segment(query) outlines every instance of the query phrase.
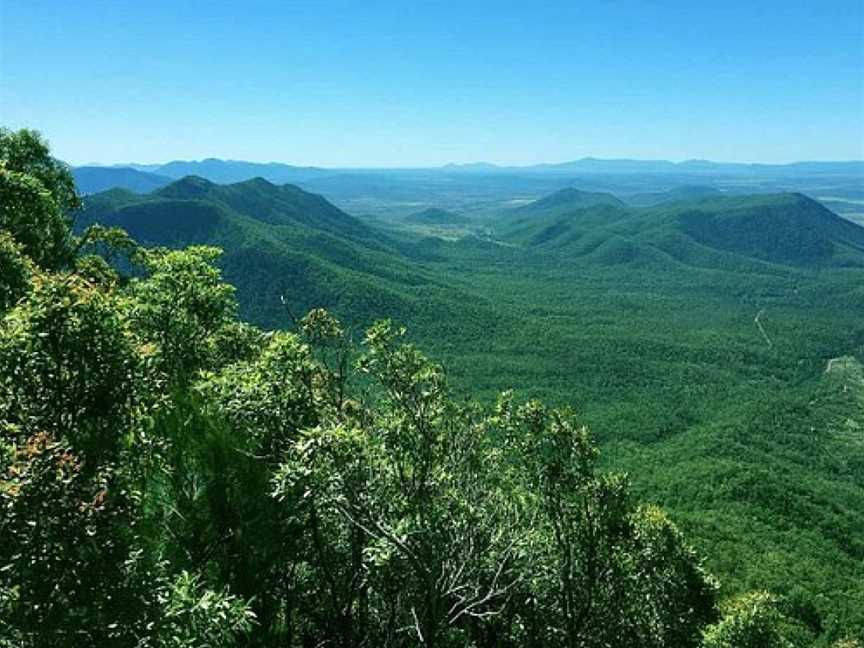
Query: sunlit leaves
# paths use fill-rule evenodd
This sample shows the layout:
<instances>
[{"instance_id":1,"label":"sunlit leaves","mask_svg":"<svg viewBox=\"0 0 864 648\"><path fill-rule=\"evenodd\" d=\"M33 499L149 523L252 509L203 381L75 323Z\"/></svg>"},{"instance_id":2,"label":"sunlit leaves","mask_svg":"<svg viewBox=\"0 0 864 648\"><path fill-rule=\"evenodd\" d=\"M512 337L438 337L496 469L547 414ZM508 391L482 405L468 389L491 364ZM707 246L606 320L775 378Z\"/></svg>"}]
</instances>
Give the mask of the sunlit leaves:
<instances>
[{"instance_id":1,"label":"sunlit leaves","mask_svg":"<svg viewBox=\"0 0 864 648\"><path fill-rule=\"evenodd\" d=\"M9 232L32 260L44 268L55 269L69 263L73 257L73 239L71 231L70 211L80 206L70 171L51 157L47 145L36 132L25 130L12 132L0 128L0 228Z\"/></svg>"},{"instance_id":2,"label":"sunlit leaves","mask_svg":"<svg viewBox=\"0 0 864 648\"><path fill-rule=\"evenodd\" d=\"M33 291L5 316L0 325L0 420L16 425L24 435L45 431L68 438L71 444L87 458L112 456L128 430L136 403L147 383L139 372L139 360L116 299L87 280L76 275L40 275L33 277Z\"/></svg>"},{"instance_id":3,"label":"sunlit leaves","mask_svg":"<svg viewBox=\"0 0 864 648\"><path fill-rule=\"evenodd\" d=\"M704 648L797 648L803 644L794 644L787 635L789 628L789 622L781 612L776 598L765 592L752 592L744 595L727 604L725 614L721 621L707 629L705 633Z\"/></svg>"},{"instance_id":4,"label":"sunlit leaves","mask_svg":"<svg viewBox=\"0 0 864 648\"><path fill-rule=\"evenodd\" d=\"M208 589L199 577L184 571L160 586L158 593L161 614L149 636L140 644L140 648L229 648L236 645L239 638L247 634L255 625L255 618L248 605L228 592Z\"/></svg>"},{"instance_id":5,"label":"sunlit leaves","mask_svg":"<svg viewBox=\"0 0 864 648\"><path fill-rule=\"evenodd\" d=\"M221 328L232 323L236 312L233 287L222 282L220 272L213 263L220 253L218 249L207 247L192 247L186 250L170 250L158 249L141 251L138 259L148 273L146 277L133 279L128 289L129 301L129 316L136 332L142 339L155 345L160 365L173 382L188 382L198 370L210 368L219 354L213 340Z\"/></svg>"}]
</instances>

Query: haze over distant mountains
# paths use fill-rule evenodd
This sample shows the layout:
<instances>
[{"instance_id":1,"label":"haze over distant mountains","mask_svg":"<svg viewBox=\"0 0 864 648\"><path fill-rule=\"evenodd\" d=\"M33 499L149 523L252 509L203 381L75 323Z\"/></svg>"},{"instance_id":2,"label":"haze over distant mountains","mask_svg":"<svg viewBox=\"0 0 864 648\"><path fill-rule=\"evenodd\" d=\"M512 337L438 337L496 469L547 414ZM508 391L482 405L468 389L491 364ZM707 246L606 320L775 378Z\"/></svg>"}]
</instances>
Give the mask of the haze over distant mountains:
<instances>
[{"instance_id":1,"label":"haze over distant mountains","mask_svg":"<svg viewBox=\"0 0 864 648\"><path fill-rule=\"evenodd\" d=\"M73 169L80 193L91 194L117 187L140 193L152 191L191 174L218 183L238 183L258 177L278 185L292 183L305 190L323 195L348 213L372 215L387 220L404 217L431 207L458 213L479 212L523 204L568 188L591 193L609 193L631 205L648 205L715 195L798 192L831 204L831 209L861 223L864 217L864 161L808 161L784 165L728 163L693 160L678 163L662 160L609 160L589 158L568 162L519 167L507 167L481 162L430 168L333 168L305 167L275 162L263 163L213 158L195 161L173 161L163 164L141 165L87 166Z\"/></svg>"},{"instance_id":2,"label":"haze over distant mountains","mask_svg":"<svg viewBox=\"0 0 864 648\"><path fill-rule=\"evenodd\" d=\"M694 159L676 162L666 160L612 159L585 157L577 160L529 165L502 165L481 161L469 163L452 163L439 167L415 167L424 170L437 169L445 171L496 172L557 171L591 173L775 173L779 172L804 173L864 174L864 160L830 161L800 161L783 164L724 162ZM328 168L291 165L279 162L258 162L213 158L200 160L176 160L161 164L124 163L108 165L86 165L101 168L130 168L145 172L177 178L189 175L198 175L216 182L235 182L257 176L276 182L295 180L300 177L312 177L330 172L387 170L392 171L405 171L409 168L371 167L334 167Z\"/></svg>"},{"instance_id":3,"label":"haze over distant mountains","mask_svg":"<svg viewBox=\"0 0 864 648\"><path fill-rule=\"evenodd\" d=\"M536 165L530 168L547 170L576 171L588 173L696 173L725 174L770 173L816 173L839 174L864 174L864 161L804 161L781 164L715 162L707 160L689 160L678 162L661 160L602 159L588 157L570 162Z\"/></svg>"}]
</instances>

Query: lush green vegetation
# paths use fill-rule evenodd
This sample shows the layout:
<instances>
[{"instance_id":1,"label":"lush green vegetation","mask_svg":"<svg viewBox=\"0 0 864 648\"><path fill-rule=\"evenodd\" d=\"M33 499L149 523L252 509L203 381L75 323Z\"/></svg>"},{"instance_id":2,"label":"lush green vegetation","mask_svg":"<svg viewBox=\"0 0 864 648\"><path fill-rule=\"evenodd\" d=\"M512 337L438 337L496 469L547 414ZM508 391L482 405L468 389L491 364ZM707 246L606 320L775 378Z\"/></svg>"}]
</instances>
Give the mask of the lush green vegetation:
<instances>
[{"instance_id":1,"label":"lush green vegetation","mask_svg":"<svg viewBox=\"0 0 864 648\"><path fill-rule=\"evenodd\" d=\"M722 646L854 645L864 630L864 443L861 235L806 198L786 195L700 201L642 210L603 204L577 210L510 214L485 235L450 242L373 229L308 193L258 180L225 187L189 178L144 197L118 190L90 198L73 234L65 217L77 206L70 178L29 132L0 138L0 295L4 314L0 337L0 506L0 645L153 645ZM427 359L381 316L411 324L411 340L443 360L449 374ZM788 225L799 238L777 240L767 251L758 247L760 226L773 233ZM266 333L237 319L234 294L215 264L236 284L241 316L285 332ZM114 227L120 225L142 243L173 248L141 249ZM727 221L747 224L746 237L732 239ZM578 414L522 400L538 396ZM583 423L602 443L599 459Z\"/></svg>"},{"instance_id":2,"label":"lush green vegetation","mask_svg":"<svg viewBox=\"0 0 864 648\"><path fill-rule=\"evenodd\" d=\"M576 210L556 207L520 208L501 216L487 235L453 242L374 232L375 248L346 232L338 238L350 250L332 271L343 283L303 288L309 301L288 301L291 312L325 304L359 329L381 314L411 325L414 339L443 359L457 385L491 403L501 389L514 387L522 394L576 407L604 444L607 465L630 473L642 496L674 510L721 579L725 596L768 584L778 593L810 601L813 631L831 638L860 625L862 562L851 546L864 535L860 520L862 479L846 466L860 463L861 448L837 440L844 416L858 420L861 414L848 407L831 419L815 394L842 387L825 385L828 359L849 354L862 357L861 231L800 194L750 196L714 197L641 209L602 204ZM241 309L245 317L273 326L289 325L274 279L295 274L295 260L283 251L264 264L259 256L233 261L240 244L229 237L200 239L225 246L224 268L238 286ZM117 210L111 216L142 240L170 245L176 226L152 228L156 239ZM304 250L316 263L340 261L315 239ZM784 516L777 515L777 493L795 493ZM326 275L316 270L302 274L319 283ZM267 249L260 239L243 244L256 251ZM375 293L386 287L392 299L380 300ZM293 227L278 236L296 238ZM360 301L339 302L347 294Z\"/></svg>"}]
</instances>

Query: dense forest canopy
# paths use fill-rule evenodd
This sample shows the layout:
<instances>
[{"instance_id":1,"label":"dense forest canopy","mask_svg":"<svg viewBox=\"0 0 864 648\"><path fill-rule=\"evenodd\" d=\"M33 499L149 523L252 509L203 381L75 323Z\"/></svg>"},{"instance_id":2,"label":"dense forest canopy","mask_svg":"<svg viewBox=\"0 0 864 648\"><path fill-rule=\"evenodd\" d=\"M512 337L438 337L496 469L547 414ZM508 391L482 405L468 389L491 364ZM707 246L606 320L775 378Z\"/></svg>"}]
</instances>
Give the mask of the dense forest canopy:
<instances>
[{"instance_id":1,"label":"dense forest canopy","mask_svg":"<svg viewBox=\"0 0 864 648\"><path fill-rule=\"evenodd\" d=\"M0 646L298 646L495 646L764 648L814 645L857 646L863 631L851 615L823 628L815 601L759 589L724 599L718 582L667 513L637 496L627 475L603 467L589 431L570 409L549 407L508 392L480 400L455 397L445 370L406 340L404 328L385 320L372 324L359 342L332 313L314 308L286 330L264 330L239 320L236 290L223 280L214 246L141 247L121 229L98 224L72 229L80 205L69 170L52 158L45 142L34 131L1 131L0 141ZM324 237L345 223L325 205L312 200L307 206L324 214ZM236 198L237 189L195 186L225 204ZM350 220L353 238L370 247L368 227ZM386 243L408 255L419 251L394 239ZM860 538L850 538L849 552L860 560ZM308 213L283 212L303 227ZM177 198L168 191L159 197L157 207ZM257 225L243 220L243 232L258 232ZM234 218L218 206L214 218Z\"/></svg>"}]
</instances>

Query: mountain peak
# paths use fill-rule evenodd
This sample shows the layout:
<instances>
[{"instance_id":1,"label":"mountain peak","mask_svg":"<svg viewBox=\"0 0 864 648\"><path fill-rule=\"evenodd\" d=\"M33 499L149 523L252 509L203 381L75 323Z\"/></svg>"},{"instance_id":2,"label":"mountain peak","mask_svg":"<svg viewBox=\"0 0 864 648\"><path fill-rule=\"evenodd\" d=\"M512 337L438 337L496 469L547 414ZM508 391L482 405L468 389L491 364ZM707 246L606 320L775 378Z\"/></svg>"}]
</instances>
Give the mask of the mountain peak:
<instances>
[{"instance_id":1,"label":"mountain peak","mask_svg":"<svg viewBox=\"0 0 864 648\"><path fill-rule=\"evenodd\" d=\"M264 189L268 190L273 189L278 189L279 186L260 176L256 176L247 180L240 181L227 186L232 186L240 188L249 188Z\"/></svg>"},{"instance_id":2,"label":"mountain peak","mask_svg":"<svg viewBox=\"0 0 864 648\"><path fill-rule=\"evenodd\" d=\"M609 205L619 207L626 207L625 203L613 195L608 193L583 191L573 187L566 187L551 194L517 209L521 213L530 213L579 209L597 205Z\"/></svg>"},{"instance_id":3,"label":"mountain peak","mask_svg":"<svg viewBox=\"0 0 864 648\"><path fill-rule=\"evenodd\" d=\"M216 185L212 182L200 176L188 175L154 192L161 197L179 199L197 199L206 196Z\"/></svg>"}]
</instances>

